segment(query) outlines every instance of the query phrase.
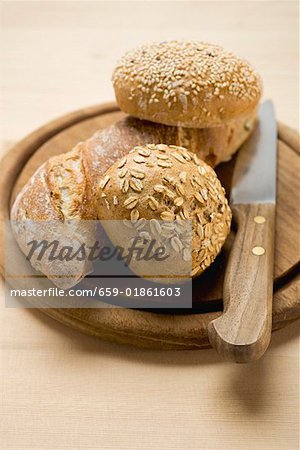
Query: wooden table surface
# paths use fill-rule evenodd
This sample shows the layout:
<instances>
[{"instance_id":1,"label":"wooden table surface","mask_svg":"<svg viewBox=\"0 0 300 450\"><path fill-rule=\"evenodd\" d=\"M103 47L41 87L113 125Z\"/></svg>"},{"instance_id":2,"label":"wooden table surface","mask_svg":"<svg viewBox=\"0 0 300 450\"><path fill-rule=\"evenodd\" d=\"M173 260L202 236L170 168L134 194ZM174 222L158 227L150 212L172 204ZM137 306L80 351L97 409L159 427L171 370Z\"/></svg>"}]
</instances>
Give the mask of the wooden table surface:
<instances>
[{"instance_id":1,"label":"wooden table surface","mask_svg":"<svg viewBox=\"0 0 300 450\"><path fill-rule=\"evenodd\" d=\"M147 351L105 343L70 330L34 310L5 309L3 294L1 299L1 448L35 450L76 449L215 450L256 449L271 450L298 450L299 416L299 322L275 333L267 353L260 361L247 365L234 365L220 360L213 350L194 352L167 352ZM11 144L49 120L72 110L113 99L110 77L116 60L124 51L142 42L175 38L191 38L217 42L248 58L263 75L266 97L274 99L279 119L294 127L298 127L298 7L297 2L135 2L8 2L2 2L1 143L3 154Z\"/></svg>"}]
</instances>

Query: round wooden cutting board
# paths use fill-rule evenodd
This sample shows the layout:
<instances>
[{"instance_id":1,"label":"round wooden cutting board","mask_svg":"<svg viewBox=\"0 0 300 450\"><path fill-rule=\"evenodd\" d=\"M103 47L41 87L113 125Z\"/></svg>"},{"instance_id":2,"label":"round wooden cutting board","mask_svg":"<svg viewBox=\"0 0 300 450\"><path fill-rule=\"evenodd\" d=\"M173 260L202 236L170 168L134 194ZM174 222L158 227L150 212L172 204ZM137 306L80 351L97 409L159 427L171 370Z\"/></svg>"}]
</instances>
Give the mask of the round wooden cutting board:
<instances>
[{"instance_id":1,"label":"round wooden cutting board","mask_svg":"<svg viewBox=\"0 0 300 450\"><path fill-rule=\"evenodd\" d=\"M207 328L208 323L220 315L222 310L222 287L224 271L234 233L232 232L222 252L210 268L193 282L193 311L167 311L153 312L109 307L105 308L63 309L43 308L41 311L65 324L83 332L105 339L120 343L127 343L143 347L166 349L199 349L209 347ZM278 171L275 262L274 277L273 329L279 329L300 317L299 279L300 269L298 246L300 232L298 212L299 188L299 138L298 133L284 125L278 124ZM1 163L0 197L2 201L0 216L3 222L9 219L10 206L16 195L35 170L49 157L69 150L79 141L85 140L96 131L109 125L124 116L113 103L84 109L67 115L44 126L24 139L8 152ZM227 194L230 190L230 182L235 159L216 168ZM2 233L0 245L0 259L2 276L4 273L4 238Z\"/></svg>"}]
</instances>

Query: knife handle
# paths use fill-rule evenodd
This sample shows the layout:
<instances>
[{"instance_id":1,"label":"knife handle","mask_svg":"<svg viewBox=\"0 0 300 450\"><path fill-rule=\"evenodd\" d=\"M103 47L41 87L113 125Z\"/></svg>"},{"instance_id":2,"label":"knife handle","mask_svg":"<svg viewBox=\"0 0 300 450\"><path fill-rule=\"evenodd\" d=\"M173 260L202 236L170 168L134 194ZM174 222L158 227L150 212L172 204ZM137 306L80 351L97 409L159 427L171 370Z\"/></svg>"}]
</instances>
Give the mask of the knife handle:
<instances>
[{"instance_id":1,"label":"knife handle","mask_svg":"<svg viewBox=\"0 0 300 450\"><path fill-rule=\"evenodd\" d=\"M226 270L223 289L224 311L222 315L210 323L208 329L209 339L212 346L227 359L243 363L260 358L267 348L271 337L272 314L273 278L274 246L275 212L275 204L239 204L232 207L233 213L238 229L230 255Z\"/></svg>"}]
</instances>

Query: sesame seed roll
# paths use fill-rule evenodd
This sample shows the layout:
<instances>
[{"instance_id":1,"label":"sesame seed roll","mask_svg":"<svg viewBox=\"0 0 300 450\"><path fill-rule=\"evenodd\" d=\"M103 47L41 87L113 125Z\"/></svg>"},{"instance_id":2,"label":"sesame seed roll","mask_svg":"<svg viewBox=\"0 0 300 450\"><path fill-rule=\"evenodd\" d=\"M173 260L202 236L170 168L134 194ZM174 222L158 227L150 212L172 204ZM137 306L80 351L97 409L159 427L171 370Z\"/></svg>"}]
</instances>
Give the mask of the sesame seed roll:
<instances>
[{"instance_id":1,"label":"sesame seed roll","mask_svg":"<svg viewBox=\"0 0 300 450\"><path fill-rule=\"evenodd\" d=\"M217 45L194 41L167 41L142 46L125 54L114 71L112 79L118 104L123 111L138 118L169 125L191 128L202 128L218 126L239 117L245 117L254 112L261 96L262 90L261 78L251 65L245 60Z\"/></svg>"}]
</instances>

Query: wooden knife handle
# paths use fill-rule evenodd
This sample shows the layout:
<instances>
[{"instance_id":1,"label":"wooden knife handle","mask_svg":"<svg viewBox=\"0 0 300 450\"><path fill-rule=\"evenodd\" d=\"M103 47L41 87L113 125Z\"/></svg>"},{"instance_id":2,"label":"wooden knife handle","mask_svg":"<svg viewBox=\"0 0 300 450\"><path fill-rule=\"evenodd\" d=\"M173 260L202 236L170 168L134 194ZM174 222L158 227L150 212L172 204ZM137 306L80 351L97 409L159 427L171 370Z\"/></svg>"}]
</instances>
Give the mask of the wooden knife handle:
<instances>
[{"instance_id":1,"label":"wooden knife handle","mask_svg":"<svg viewBox=\"0 0 300 450\"><path fill-rule=\"evenodd\" d=\"M271 337L273 280L274 242L275 216L275 204L239 204L232 207L233 215L237 223L238 229L226 270L223 290L224 310L222 316L211 322L208 328L209 339L213 347L226 358L238 362L247 362L260 358L267 348Z\"/></svg>"}]
</instances>

